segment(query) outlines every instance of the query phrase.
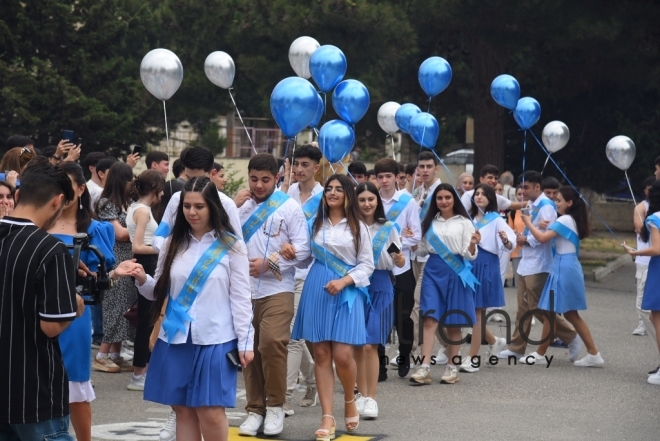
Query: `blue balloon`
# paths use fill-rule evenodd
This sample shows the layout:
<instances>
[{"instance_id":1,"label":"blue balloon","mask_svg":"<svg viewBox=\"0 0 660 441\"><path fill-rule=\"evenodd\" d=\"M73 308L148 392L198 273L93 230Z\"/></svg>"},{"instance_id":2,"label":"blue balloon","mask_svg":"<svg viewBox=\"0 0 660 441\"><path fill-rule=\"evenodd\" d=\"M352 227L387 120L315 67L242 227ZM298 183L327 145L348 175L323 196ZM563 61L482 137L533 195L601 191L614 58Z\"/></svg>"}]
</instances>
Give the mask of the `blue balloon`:
<instances>
[{"instance_id":1,"label":"blue balloon","mask_svg":"<svg viewBox=\"0 0 660 441\"><path fill-rule=\"evenodd\" d=\"M356 124L366 113L369 107L370 101L370 96L366 87L359 81L350 79L343 81L337 85L332 96L332 105L336 112L342 119L350 124Z\"/></svg>"},{"instance_id":2,"label":"blue balloon","mask_svg":"<svg viewBox=\"0 0 660 441\"><path fill-rule=\"evenodd\" d=\"M298 77L289 77L279 82L274 89L271 95L270 102L271 112L276 122L284 134L288 138L293 138L301 131L310 125L314 119L317 111L318 101L318 94L313 86L308 80Z\"/></svg>"},{"instance_id":3,"label":"blue balloon","mask_svg":"<svg viewBox=\"0 0 660 441\"><path fill-rule=\"evenodd\" d=\"M324 45L315 50L312 55L309 64L310 73L315 82L323 92L329 92L342 80L347 70L347 61L345 56L339 48L331 45Z\"/></svg>"},{"instance_id":4,"label":"blue balloon","mask_svg":"<svg viewBox=\"0 0 660 441\"><path fill-rule=\"evenodd\" d=\"M494 100L500 105L510 110L515 109L519 99L520 99L520 87L518 82L512 75L503 74L495 78L491 84L491 94Z\"/></svg>"},{"instance_id":5,"label":"blue balloon","mask_svg":"<svg viewBox=\"0 0 660 441\"><path fill-rule=\"evenodd\" d=\"M409 127L410 135L414 141L422 146L430 149L434 149L440 132L439 124L434 116L425 112L424 113L420 113L414 116L410 121Z\"/></svg>"},{"instance_id":6,"label":"blue balloon","mask_svg":"<svg viewBox=\"0 0 660 441\"><path fill-rule=\"evenodd\" d=\"M340 120L331 120L323 125L318 136L319 145L323 154L330 163L335 163L341 160L350 153L355 142L355 135L353 130L349 124Z\"/></svg>"},{"instance_id":7,"label":"blue balloon","mask_svg":"<svg viewBox=\"0 0 660 441\"><path fill-rule=\"evenodd\" d=\"M312 122L309 126L309 128L316 128L320 122L325 110L325 106L323 102L323 99L317 93L317 107L316 114Z\"/></svg>"},{"instance_id":8,"label":"blue balloon","mask_svg":"<svg viewBox=\"0 0 660 441\"><path fill-rule=\"evenodd\" d=\"M522 97L518 102L513 113L515 121L523 130L527 130L537 123L540 118L541 112L541 107L537 100L530 97Z\"/></svg>"},{"instance_id":9,"label":"blue balloon","mask_svg":"<svg viewBox=\"0 0 660 441\"><path fill-rule=\"evenodd\" d=\"M421 113L421 109L415 105L410 103L406 103L399 107L395 114L395 121L397 125L401 131L407 134L409 133L409 124L411 119L416 115Z\"/></svg>"},{"instance_id":10,"label":"blue balloon","mask_svg":"<svg viewBox=\"0 0 660 441\"><path fill-rule=\"evenodd\" d=\"M444 91L448 86L452 78L452 69L448 62L443 58L436 56L429 58L422 63L418 72L418 79L421 86L427 96L432 97Z\"/></svg>"}]
</instances>

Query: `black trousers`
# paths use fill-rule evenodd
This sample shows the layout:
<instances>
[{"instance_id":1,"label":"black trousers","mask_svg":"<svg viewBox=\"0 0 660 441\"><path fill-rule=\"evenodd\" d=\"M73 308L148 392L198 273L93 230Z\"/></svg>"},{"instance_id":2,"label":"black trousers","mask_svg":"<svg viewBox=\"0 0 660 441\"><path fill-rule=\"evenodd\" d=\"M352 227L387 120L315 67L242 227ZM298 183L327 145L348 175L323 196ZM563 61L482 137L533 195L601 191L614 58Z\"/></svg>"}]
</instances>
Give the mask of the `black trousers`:
<instances>
[{"instance_id":1,"label":"black trousers","mask_svg":"<svg viewBox=\"0 0 660 441\"><path fill-rule=\"evenodd\" d=\"M138 293L138 325L136 329L136 334L134 344L134 351L133 366L139 368L145 367L149 361L151 353L149 350L149 340L153 327L151 323L152 309L154 302L147 299ZM146 274L153 276L156 270L158 255L143 255L135 254L134 257L144 268Z\"/></svg>"},{"instance_id":2,"label":"black trousers","mask_svg":"<svg viewBox=\"0 0 660 441\"><path fill-rule=\"evenodd\" d=\"M416 282L412 269L409 270L399 275L395 276L396 281L394 287L395 296L394 298L395 324L399 340L399 354L406 359L410 356L414 339L414 323L410 316L414 306L414 293Z\"/></svg>"}]
</instances>

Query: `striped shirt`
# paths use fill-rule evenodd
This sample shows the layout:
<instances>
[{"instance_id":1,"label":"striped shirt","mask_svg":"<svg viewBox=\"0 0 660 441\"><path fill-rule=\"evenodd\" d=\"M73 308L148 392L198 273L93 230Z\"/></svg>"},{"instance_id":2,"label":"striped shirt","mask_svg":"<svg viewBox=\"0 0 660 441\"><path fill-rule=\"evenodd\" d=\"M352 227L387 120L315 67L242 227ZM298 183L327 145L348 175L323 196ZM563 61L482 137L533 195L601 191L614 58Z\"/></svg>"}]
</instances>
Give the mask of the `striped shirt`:
<instances>
[{"instance_id":1,"label":"striped shirt","mask_svg":"<svg viewBox=\"0 0 660 441\"><path fill-rule=\"evenodd\" d=\"M28 220L8 217L4 217L0 222L0 352L3 358L0 364L0 423L20 424L40 422L69 415L68 379L65 371L57 338L50 339L41 330L40 321L55 322L75 320L77 307L75 293L75 283L72 258L64 244Z\"/></svg>"}]
</instances>

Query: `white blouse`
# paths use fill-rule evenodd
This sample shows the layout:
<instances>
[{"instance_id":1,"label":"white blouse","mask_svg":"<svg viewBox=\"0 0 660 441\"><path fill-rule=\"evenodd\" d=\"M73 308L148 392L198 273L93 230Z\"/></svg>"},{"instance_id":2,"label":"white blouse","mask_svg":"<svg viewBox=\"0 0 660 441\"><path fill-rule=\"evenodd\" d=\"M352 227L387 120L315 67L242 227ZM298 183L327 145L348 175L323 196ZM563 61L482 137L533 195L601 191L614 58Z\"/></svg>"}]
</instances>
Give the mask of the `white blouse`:
<instances>
[{"instance_id":1,"label":"white blouse","mask_svg":"<svg viewBox=\"0 0 660 441\"><path fill-rule=\"evenodd\" d=\"M516 237L515 233L508 225L505 220L499 217L477 230L481 233L481 239L478 244L483 250L499 256L503 253L512 251L507 249L499 235L499 231L505 231L507 238L512 245L512 250L515 246L516 242ZM481 217L480 215L479 218L475 217L474 221L478 221Z\"/></svg>"},{"instance_id":2,"label":"white blouse","mask_svg":"<svg viewBox=\"0 0 660 441\"><path fill-rule=\"evenodd\" d=\"M555 241L555 250L557 254L561 254L576 253L577 251L576 247L568 240L557 234ZM576 224L572 216L568 215L562 215L555 221L560 223L572 230L575 234L579 236Z\"/></svg>"},{"instance_id":3,"label":"white blouse","mask_svg":"<svg viewBox=\"0 0 660 441\"><path fill-rule=\"evenodd\" d=\"M186 342L190 331L193 344L202 345L220 344L238 338L238 350L252 350L253 344L254 329L251 324L252 318L251 292L249 278L249 264L246 247L243 241L237 241L233 249L226 254L212 272L187 313L194 320L185 323L186 333L177 332L172 340L172 344L182 344ZM178 255L171 266L170 285L170 295L174 300L178 297L193 268L203 254L215 240L215 232L208 232L199 241L191 235L188 248ZM147 281L141 286L136 284L141 295L150 300L154 299L153 291L157 280L161 276L166 255L171 239L167 238L160 252L155 277L147 276ZM158 336L161 340L168 341L162 327Z\"/></svg>"},{"instance_id":4,"label":"white blouse","mask_svg":"<svg viewBox=\"0 0 660 441\"><path fill-rule=\"evenodd\" d=\"M395 266L393 259L387 250L392 243L396 244L401 251L402 246L396 227L393 227L390 231L389 238L383 247L375 269L380 270L392 270ZM376 222L368 227L369 233L371 236L372 246L373 244L373 239L384 224Z\"/></svg>"},{"instance_id":5,"label":"white blouse","mask_svg":"<svg viewBox=\"0 0 660 441\"><path fill-rule=\"evenodd\" d=\"M475 260L478 253L478 247L475 246L475 253L471 255L469 249L472 234L476 231L472 221L460 215L456 215L446 220L438 212L433 221L431 227L436 234L440 239L449 249L453 254L457 254L470 261ZM436 250L430 245L425 234L418 246L417 255L425 256L431 253L437 254Z\"/></svg>"}]
</instances>

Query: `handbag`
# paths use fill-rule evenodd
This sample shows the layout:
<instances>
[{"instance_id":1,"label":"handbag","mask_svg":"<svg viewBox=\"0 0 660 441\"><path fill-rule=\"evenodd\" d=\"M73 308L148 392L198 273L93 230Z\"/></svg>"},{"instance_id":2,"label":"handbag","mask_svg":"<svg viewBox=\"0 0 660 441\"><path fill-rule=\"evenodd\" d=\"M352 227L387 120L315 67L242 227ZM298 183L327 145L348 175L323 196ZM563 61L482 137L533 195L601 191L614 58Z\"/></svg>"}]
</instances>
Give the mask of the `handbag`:
<instances>
[{"instance_id":1,"label":"handbag","mask_svg":"<svg viewBox=\"0 0 660 441\"><path fill-rule=\"evenodd\" d=\"M129 323L132 327L137 328L138 324L138 302L136 301L123 315L123 316Z\"/></svg>"}]
</instances>

